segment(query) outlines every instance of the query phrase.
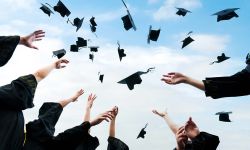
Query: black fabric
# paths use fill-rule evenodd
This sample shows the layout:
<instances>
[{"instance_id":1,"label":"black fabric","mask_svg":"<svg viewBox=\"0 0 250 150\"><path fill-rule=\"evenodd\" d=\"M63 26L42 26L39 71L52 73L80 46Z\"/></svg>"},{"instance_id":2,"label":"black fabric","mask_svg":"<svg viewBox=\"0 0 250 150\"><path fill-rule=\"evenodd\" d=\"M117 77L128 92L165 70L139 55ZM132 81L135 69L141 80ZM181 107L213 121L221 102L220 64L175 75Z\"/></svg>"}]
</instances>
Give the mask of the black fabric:
<instances>
[{"instance_id":1,"label":"black fabric","mask_svg":"<svg viewBox=\"0 0 250 150\"><path fill-rule=\"evenodd\" d=\"M246 96L245 95L250 95L250 73L245 69L231 76L226 77L222 77L206 78L206 80L203 80L203 82L205 86L205 92L206 96L210 96L215 99L225 97Z\"/></svg>"},{"instance_id":2,"label":"black fabric","mask_svg":"<svg viewBox=\"0 0 250 150\"><path fill-rule=\"evenodd\" d=\"M200 132L200 134L196 137L193 139L192 138L192 142L193 150L216 150L218 145L219 145L220 141L219 142L219 137L215 135L210 134L205 132Z\"/></svg>"},{"instance_id":3,"label":"black fabric","mask_svg":"<svg viewBox=\"0 0 250 150\"><path fill-rule=\"evenodd\" d=\"M29 76L25 76L25 78L21 77L11 82L12 83L1 87L0 88L0 104L1 102L0 109L0 142L1 142L0 146L0 150L20 150L22 147L24 139L24 120L22 110L26 109L27 108L31 108L33 105L33 97L34 93L32 93L32 89L27 83L25 79L33 79L33 82L36 83L36 81L33 75L27 75Z\"/></svg>"},{"instance_id":4,"label":"black fabric","mask_svg":"<svg viewBox=\"0 0 250 150\"><path fill-rule=\"evenodd\" d=\"M84 140L82 140L80 144L79 144L75 150L95 150L99 145L99 141L97 137L92 137L92 136L88 134Z\"/></svg>"},{"instance_id":5,"label":"black fabric","mask_svg":"<svg viewBox=\"0 0 250 150\"><path fill-rule=\"evenodd\" d=\"M24 110L28 108L32 108L34 106L33 101L34 96L36 87L37 86L37 82L35 78L32 74L29 75L20 77L17 79L12 81L11 83L0 87L0 100L1 106L0 104L0 109L5 108L3 109L20 110Z\"/></svg>"},{"instance_id":6,"label":"black fabric","mask_svg":"<svg viewBox=\"0 0 250 150\"><path fill-rule=\"evenodd\" d=\"M10 59L12 56L14 52L16 47L18 44L20 40L20 36L0 36L0 67L5 65Z\"/></svg>"},{"instance_id":7,"label":"black fabric","mask_svg":"<svg viewBox=\"0 0 250 150\"><path fill-rule=\"evenodd\" d=\"M55 149L64 150L75 150L78 145L83 141L85 141L89 134L88 135L88 131L90 128L90 124L89 122L85 122L80 125L67 130L61 133L56 136L50 136L52 137L45 139L47 140L36 140L39 138L37 137L34 139L29 136L27 136L27 139L24 146L23 150L57 150ZM27 130L27 135L29 135L28 131Z\"/></svg>"},{"instance_id":8,"label":"black fabric","mask_svg":"<svg viewBox=\"0 0 250 150\"><path fill-rule=\"evenodd\" d=\"M108 140L108 146L107 150L129 150L129 147L123 142L121 140L114 137L109 137Z\"/></svg>"},{"instance_id":9,"label":"black fabric","mask_svg":"<svg viewBox=\"0 0 250 150\"><path fill-rule=\"evenodd\" d=\"M26 128L27 134L26 133L27 141L30 139L40 142L46 141L52 137L53 137L55 130L55 126L63 110L62 106L58 103L44 103L41 107L39 111L39 115L38 117L39 119L33 121L26 124Z\"/></svg>"},{"instance_id":10,"label":"black fabric","mask_svg":"<svg viewBox=\"0 0 250 150\"><path fill-rule=\"evenodd\" d=\"M200 132L200 134L191 141L188 141L185 146L185 150L216 150L219 144L220 143L219 138L218 136L214 135L204 132ZM173 150L177 150L175 147Z\"/></svg>"}]
</instances>

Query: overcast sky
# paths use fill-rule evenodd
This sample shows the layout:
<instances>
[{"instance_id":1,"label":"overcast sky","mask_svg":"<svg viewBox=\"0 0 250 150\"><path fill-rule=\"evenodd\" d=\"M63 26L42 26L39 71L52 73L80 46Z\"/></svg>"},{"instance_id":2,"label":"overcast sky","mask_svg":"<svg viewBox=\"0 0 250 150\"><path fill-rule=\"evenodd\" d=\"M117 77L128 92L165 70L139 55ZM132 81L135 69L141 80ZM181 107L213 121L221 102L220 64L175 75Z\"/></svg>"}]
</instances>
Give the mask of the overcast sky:
<instances>
[{"instance_id":1,"label":"overcast sky","mask_svg":"<svg viewBox=\"0 0 250 150\"><path fill-rule=\"evenodd\" d=\"M133 150L158 150L171 149L175 147L175 138L163 120L150 112L154 108L161 110L167 109L170 115L179 125L183 125L191 115L201 130L220 136L219 150L244 150L248 148L250 128L249 96L233 98L225 98L217 100L206 98L204 93L187 85L179 85L173 86L167 85L160 81L163 74L173 71L177 71L201 80L207 77L232 75L245 67L245 57L249 50L249 43L250 27L249 16L250 2L246 0L237 1L233 0L212 0L208 1L202 0L142 0L138 1L126 0L138 30L125 31L121 19L126 13L121 0L63 0L63 2L71 11L70 19L85 17L82 28L76 33L76 28L66 23L67 18L62 18L57 12L49 17L40 10L41 3L49 3L53 6L58 2L54 0L50 1L39 0L0 0L0 35L26 35L38 29L42 29L46 32L46 36L42 41L35 43L39 48L39 52L22 46L18 46L12 58L6 66L0 68L0 84L3 85L22 75L32 73L39 68L51 63L57 59L52 56L52 51L64 48L67 52L65 58L71 61L65 69L53 71L48 78L39 83L34 100L35 107L25 111L25 121L27 122L37 118L38 111L43 102L60 100L69 97L82 87L86 93L76 102L65 108L56 127L56 134L79 124L83 121L84 110L88 94L93 93L98 95L93 107L92 117L116 105L120 107L117 121L116 136L122 140ZM83 49L76 53L69 52L70 45L75 43L78 36L90 39L89 45L100 46L99 51L95 55L94 63L88 59L89 49ZM135 85L134 90L130 91L126 85L116 83L134 72L146 70L151 67L156 67L155 71L141 76L143 81L140 85ZM100 143L98 150L106 149L107 145L108 131L109 124L105 122L100 125L92 128L90 133L94 136L98 136ZM240 9L235 12L240 16L227 21L216 22L216 16L212 16L212 14L223 9L235 7ZM151 24L154 29L162 29L158 42L152 42L148 46L147 41L148 28ZM233 111L230 123L218 122L218 116L213 115L219 111ZM182 50L181 42L189 31L193 31L191 36L195 41ZM223 52L232 58L220 64L208 65ZM94 15L97 23L97 37L90 32L88 20ZM177 16L175 7L183 7L193 12L184 17ZM118 40L127 55L120 63L116 44ZM136 139L140 129L148 122L147 133L144 139ZM98 80L98 71L105 74L103 85Z\"/></svg>"}]
</instances>

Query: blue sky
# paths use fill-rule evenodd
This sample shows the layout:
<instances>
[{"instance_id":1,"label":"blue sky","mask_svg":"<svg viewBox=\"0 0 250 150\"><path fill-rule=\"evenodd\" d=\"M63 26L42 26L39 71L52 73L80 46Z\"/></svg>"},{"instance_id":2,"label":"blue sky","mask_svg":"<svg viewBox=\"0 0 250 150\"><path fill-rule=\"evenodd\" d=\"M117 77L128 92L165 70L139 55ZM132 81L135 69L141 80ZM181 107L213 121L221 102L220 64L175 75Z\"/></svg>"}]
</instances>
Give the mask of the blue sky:
<instances>
[{"instance_id":1,"label":"blue sky","mask_svg":"<svg viewBox=\"0 0 250 150\"><path fill-rule=\"evenodd\" d=\"M57 13L49 17L39 9L41 3L49 3L54 6L58 1L32 0L0 0L0 35L25 35L37 29L43 29L46 33L46 37L40 42L35 43L39 47L39 51L32 50L19 46L9 63L0 69L1 85L6 84L21 75L31 73L37 69L56 60L56 57L52 58L52 51L63 48L67 50L66 58L71 62L65 69L53 71L47 79L40 83L37 89L34 101L35 107L25 112L26 123L36 118L40 107L44 101L56 101L70 96L76 91L82 87L86 92L77 103L72 104L65 109L56 127L56 134L81 123L83 118L85 102L89 93L96 93L98 97L94 105L92 116L93 116L116 105L120 107L117 122L117 137L126 142L132 150L146 150L153 149L160 150L173 148L175 144L174 137L163 120L150 112L154 108L164 111L167 107L169 113L176 122L181 125L185 123L189 116L193 117L202 131L206 131L218 135L221 142L218 149L223 150L247 149L248 145L250 129L247 125L250 123L249 96L233 98L226 98L215 100L205 97L204 93L186 85L169 86L159 81L162 75L171 71L178 71L201 80L207 77L227 75L233 74L245 67L245 57L249 50L249 16L250 2L246 0L237 1L233 0L208 1L202 0L144 0L136 1L126 0L138 30L125 31L121 19L126 13L121 0L113 0L104 1L96 0L62 0L71 11L70 19L85 17L83 26L76 34L75 27L65 23L67 19L62 17ZM83 49L78 53L69 52L70 45L74 43L78 36L91 39L90 45L97 45L101 47L96 55L93 64L88 58L89 50ZM125 77L139 70L145 70L153 66L157 69L153 72L142 76L142 85L136 85L134 91L129 91L127 86L115 83ZM107 145L108 129L108 123L104 123L91 129L91 134L99 137L100 143L99 150L105 149ZM223 9L235 7L240 9L236 11L239 16L228 21L216 22L216 16L210 16L214 13ZM146 43L149 25L156 29L161 28L161 33L157 43L152 41L150 45ZM231 117L232 123L219 122L217 116L213 115L219 111L233 111ZM96 16L98 39L90 32L88 22L91 16ZM181 42L189 31L194 31L191 35L196 41L181 50ZM208 65L223 52L232 58L220 64ZM184 7L193 12L184 17L177 16L175 7ZM149 123L145 140L135 140L140 130L147 123ZM117 52L117 39L127 55L120 63ZM99 83L97 75L99 71L105 74L103 84Z\"/></svg>"}]
</instances>

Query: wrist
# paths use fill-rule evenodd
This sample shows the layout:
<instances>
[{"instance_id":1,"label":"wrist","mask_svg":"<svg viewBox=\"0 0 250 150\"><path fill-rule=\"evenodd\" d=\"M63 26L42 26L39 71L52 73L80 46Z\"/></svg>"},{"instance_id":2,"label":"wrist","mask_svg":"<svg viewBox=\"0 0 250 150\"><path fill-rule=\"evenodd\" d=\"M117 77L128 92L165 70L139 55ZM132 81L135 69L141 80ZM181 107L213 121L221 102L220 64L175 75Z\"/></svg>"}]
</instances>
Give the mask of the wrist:
<instances>
[{"instance_id":1,"label":"wrist","mask_svg":"<svg viewBox=\"0 0 250 150\"><path fill-rule=\"evenodd\" d=\"M25 38L20 36L19 44L23 45L24 43Z\"/></svg>"}]
</instances>

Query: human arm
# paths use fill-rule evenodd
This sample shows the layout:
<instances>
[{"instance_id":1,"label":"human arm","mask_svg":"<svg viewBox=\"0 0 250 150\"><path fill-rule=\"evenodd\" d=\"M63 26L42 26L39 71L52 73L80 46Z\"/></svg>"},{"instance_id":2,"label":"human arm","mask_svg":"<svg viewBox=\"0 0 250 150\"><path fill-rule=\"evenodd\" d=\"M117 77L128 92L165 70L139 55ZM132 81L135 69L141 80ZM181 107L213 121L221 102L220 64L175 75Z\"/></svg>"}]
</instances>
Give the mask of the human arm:
<instances>
[{"instance_id":1,"label":"human arm","mask_svg":"<svg viewBox=\"0 0 250 150\"><path fill-rule=\"evenodd\" d=\"M48 76L48 75L52 70L56 69L60 69L65 67L67 67L61 64L68 64L69 62L68 60L64 59L60 59L51 64L38 70L33 74L35 77L37 81L38 82L39 82Z\"/></svg>"},{"instance_id":2,"label":"human arm","mask_svg":"<svg viewBox=\"0 0 250 150\"><path fill-rule=\"evenodd\" d=\"M93 126L97 125L104 121L105 120L108 122L114 118L114 115L111 114L111 110L107 111L98 115L96 118L91 121L90 120L90 125Z\"/></svg>"},{"instance_id":3,"label":"human arm","mask_svg":"<svg viewBox=\"0 0 250 150\"><path fill-rule=\"evenodd\" d=\"M37 49L38 49L37 47L33 45L34 40L35 41L39 41L43 39L42 38L45 36L45 32L42 30L38 30L36 31L35 31L32 33L26 36L20 36L19 44L22 45L23 45L30 48Z\"/></svg>"},{"instance_id":4,"label":"human arm","mask_svg":"<svg viewBox=\"0 0 250 150\"><path fill-rule=\"evenodd\" d=\"M175 135L176 137L177 147L176 145L176 150L185 150L186 142L187 144L188 137L186 136L184 130L185 132L184 126L180 127L177 131Z\"/></svg>"},{"instance_id":5,"label":"human arm","mask_svg":"<svg viewBox=\"0 0 250 150\"><path fill-rule=\"evenodd\" d=\"M185 127L185 131L187 136L191 139L193 139L199 135L200 133L198 126L194 123L191 117L190 117L188 121L186 122Z\"/></svg>"},{"instance_id":6,"label":"human arm","mask_svg":"<svg viewBox=\"0 0 250 150\"><path fill-rule=\"evenodd\" d=\"M84 121L90 121L90 116L91 110L93 103L97 96L96 95L91 93L88 98L87 104L84 117Z\"/></svg>"},{"instance_id":7,"label":"human arm","mask_svg":"<svg viewBox=\"0 0 250 150\"><path fill-rule=\"evenodd\" d=\"M109 136L111 137L115 137L115 125L116 117L118 113L118 108L116 105L112 110L112 112L111 112L114 117L111 121L110 123Z\"/></svg>"},{"instance_id":8,"label":"human arm","mask_svg":"<svg viewBox=\"0 0 250 150\"><path fill-rule=\"evenodd\" d=\"M205 90L205 87L203 82L192 78L177 72L172 72L170 73L169 73L165 75L163 75L163 78L161 80L168 84L173 85L183 83L185 83L195 87L203 91Z\"/></svg>"},{"instance_id":9,"label":"human arm","mask_svg":"<svg viewBox=\"0 0 250 150\"><path fill-rule=\"evenodd\" d=\"M71 97L67 99L62 99L64 100L59 101L59 103L63 108L70 103L73 102L77 101L77 99L85 92L83 91L85 90L81 89L79 90Z\"/></svg>"},{"instance_id":10,"label":"human arm","mask_svg":"<svg viewBox=\"0 0 250 150\"><path fill-rule=\"evenodd\" d=\"M176 134L178 130L178 128L179 128L177 124L174 123L167 113L168 112L160 112L156 110L153 110L152 112L157 115L163 118L173 133Z\"/></svg>"}]
</instances>

